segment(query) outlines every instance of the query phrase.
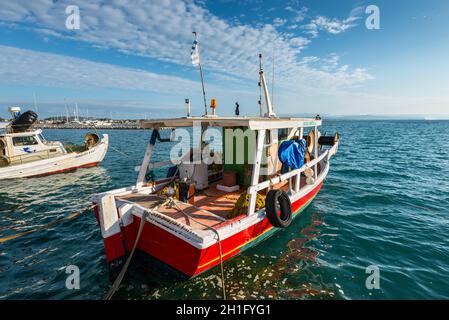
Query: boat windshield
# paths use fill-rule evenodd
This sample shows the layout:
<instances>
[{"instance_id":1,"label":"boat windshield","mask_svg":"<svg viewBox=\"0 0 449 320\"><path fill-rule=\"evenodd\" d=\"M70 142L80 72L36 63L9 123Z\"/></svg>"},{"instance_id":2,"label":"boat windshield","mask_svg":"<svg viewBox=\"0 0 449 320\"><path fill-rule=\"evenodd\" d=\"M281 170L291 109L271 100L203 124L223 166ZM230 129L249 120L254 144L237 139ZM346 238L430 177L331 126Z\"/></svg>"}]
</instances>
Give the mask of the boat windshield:
<instances>
[{"instance_id":1,"label":"boat windshield","mask_svg":"<svg viewBox=\"0 0 449 320\"><path fill-rule=\"evenodd\" d=\"M42 143L46 144L47 142L47 141L43 135L42 134L38 134L38 136Z\"/></svg>"}]
</instances>

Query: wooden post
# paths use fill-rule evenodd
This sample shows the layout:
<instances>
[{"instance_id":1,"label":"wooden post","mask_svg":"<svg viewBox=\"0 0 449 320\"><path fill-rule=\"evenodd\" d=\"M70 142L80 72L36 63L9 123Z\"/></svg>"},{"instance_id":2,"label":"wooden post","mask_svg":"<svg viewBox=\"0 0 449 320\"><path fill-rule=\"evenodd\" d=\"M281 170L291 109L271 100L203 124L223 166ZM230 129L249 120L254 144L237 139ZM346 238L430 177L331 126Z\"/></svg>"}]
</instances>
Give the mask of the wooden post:
<instances>
[{"instance_id":1,"label":"wooden post","mask_svg":"<svg viewBox=\"0 0 449 320\"><path fill-rule=\"evenodd\" d=\"M251 181L251 185L248 189L249 198L248 205L248 210L247 215L250 215L254 213L256 204L257 192L252 188L259 183L259 176L262 157L265 141L266 129L258 130L257 143L257 147L256 151L255 162L253 166Z\"/></svg>"}]
</instances>

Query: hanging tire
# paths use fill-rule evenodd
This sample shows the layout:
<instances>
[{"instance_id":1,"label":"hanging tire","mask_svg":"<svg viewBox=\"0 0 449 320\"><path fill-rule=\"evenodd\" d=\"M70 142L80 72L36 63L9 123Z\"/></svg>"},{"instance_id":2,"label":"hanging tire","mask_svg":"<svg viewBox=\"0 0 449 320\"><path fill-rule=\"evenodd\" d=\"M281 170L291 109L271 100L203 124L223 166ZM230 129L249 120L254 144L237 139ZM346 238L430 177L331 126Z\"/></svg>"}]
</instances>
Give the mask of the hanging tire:
<instances>
[{"instance_id":1,"label":"hanging tire","mask_svg":"<svg viewBox=\"0 0 449 320\"><path fill-rule=\"evenodd\" d=\"M267 195L266 200L265 209L267 218L271 224L275 227L280 228L287 228L291 224L292 218L292 212L290 199L287 193L282 190L270 190Z\"/></svg>"}]
</instances>

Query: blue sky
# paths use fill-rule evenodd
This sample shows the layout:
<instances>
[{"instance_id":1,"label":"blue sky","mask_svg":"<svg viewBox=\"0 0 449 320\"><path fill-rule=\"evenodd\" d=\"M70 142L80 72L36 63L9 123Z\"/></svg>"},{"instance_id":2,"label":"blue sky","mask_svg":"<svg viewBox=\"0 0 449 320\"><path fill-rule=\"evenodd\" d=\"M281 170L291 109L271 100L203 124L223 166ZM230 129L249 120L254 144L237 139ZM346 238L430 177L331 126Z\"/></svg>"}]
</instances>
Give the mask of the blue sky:
<instances>
[{"instance_id":1,"label":"blue sky","mask_svg":"<svg viewBox=\"0 0 449 320\"><path fill-rule=\"evenodd\" d=\"M36 0L32 1L1 1L0 6L0 116L6 116L6 106L18 105L24 108L34 108L34 95L39 113L43 116L65 114L65 104L72 110L77 101L82 113L94 116L111 116L119 118L167 117L184 115L184 98L190 97L194 114L201 114L203 108L198 69L190 63L191 31L200 32L201 58L205 74L207 99L218 99L218 114L232 115L235 101L239 102L242 114L255 115L258 111L258 52L264 53L264 65L270 90L272 85L272 64L274 60L274 110L282 114L318 113L331 115L402 114L449 115L449 2L445 0L423 1L300 0L274 1L249 0L243 1L221 0L157 0L66 1ZM65 26L67 5L77 5L80 10L81 29L69 31ZM380 30L368 30L364 24L368 16L365 11L370 4L380 8Z\"/></svg>"}]
</instances>

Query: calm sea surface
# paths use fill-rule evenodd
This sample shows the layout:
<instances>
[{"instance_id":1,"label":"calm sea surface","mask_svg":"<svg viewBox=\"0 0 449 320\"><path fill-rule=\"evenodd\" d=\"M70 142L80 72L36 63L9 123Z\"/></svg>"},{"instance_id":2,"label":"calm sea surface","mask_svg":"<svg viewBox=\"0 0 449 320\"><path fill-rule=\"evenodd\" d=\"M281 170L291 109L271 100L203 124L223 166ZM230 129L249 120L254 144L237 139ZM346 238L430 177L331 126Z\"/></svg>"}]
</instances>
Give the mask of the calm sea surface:
<instances>
[{"instance_id":1,"label":"calm sea surface","mask_svg":"<svg viewBox=\"0 0 449 320\"><path fill-rule=\"evenodd\" d=\"M296 219L288 229L279 232L271 238L225 264L226 284L229 298L264 299L449 299L449 121L327 121L322 130L330 133L338 130L342 136L338 154L332 159L330 172L319 195L303 214ZM47 230L27 235L0 245L0 299L100 299L110 287L101 235L93 213L89 212L74 219L57 224ZM0 237L27 230L89 206L89 196L95 193L133 184L136 178L134 167L140 164L149 135L149 131L109 131L111 146L129 155L124 156L111 148L100 167L80 170L72 173L40 178L0 182ZM136 259L115 298L124 299L218 299L221 294L218 267L189 281L180 281L144 265L142 261ZM47 130L47 139L80 143L85 132L72 130ZM80 290L68 290L65 286L67 265L77 265L80 270ZM368 290L365 285L367 266L377 266L380 271L380 290Z\"/></svg>"}]
</instances>

